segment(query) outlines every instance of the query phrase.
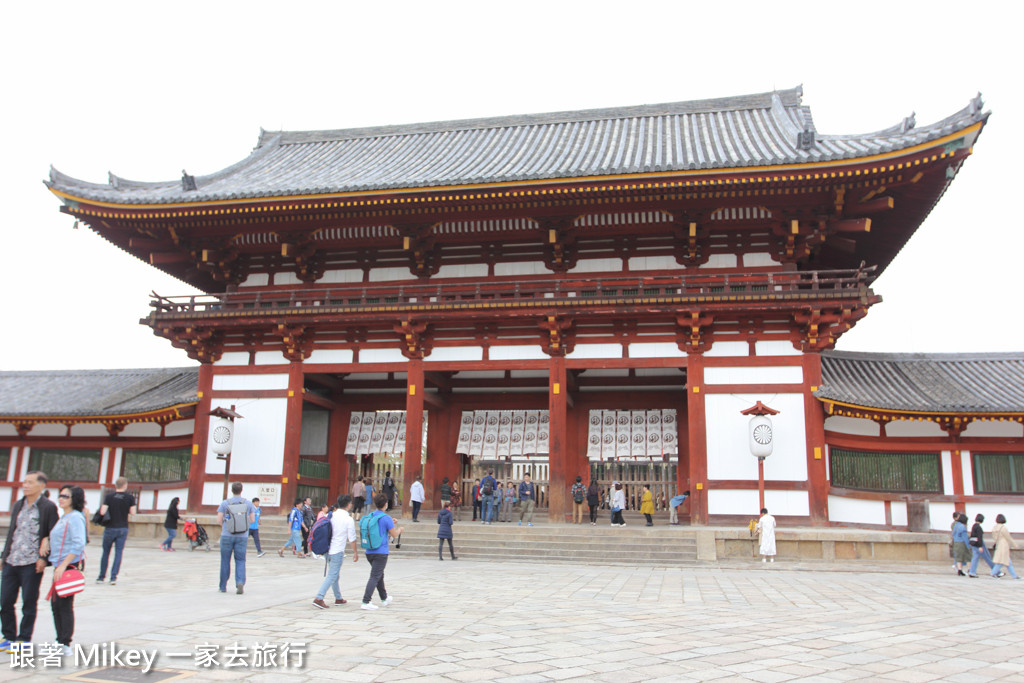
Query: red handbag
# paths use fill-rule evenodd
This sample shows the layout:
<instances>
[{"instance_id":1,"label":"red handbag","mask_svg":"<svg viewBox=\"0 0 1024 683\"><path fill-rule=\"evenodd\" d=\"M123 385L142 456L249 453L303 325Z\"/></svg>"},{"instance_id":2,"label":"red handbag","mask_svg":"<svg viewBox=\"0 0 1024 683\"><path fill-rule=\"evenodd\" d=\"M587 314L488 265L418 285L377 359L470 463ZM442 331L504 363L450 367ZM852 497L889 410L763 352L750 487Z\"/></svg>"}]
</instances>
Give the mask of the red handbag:
<instances>
[{"instance_id":1,"label":"red handbag","mask_svg":"<svg viewBox=\"0 0 1024 683\"><path fill-rule=\"evenodd\" d=\"M54 595L61 598L70 597L84 590L85 582L84 574L74 565L69 565L64 571L59 579L54 581L47 598L52 600ZM63 546L67 531L67 523L65 525L59 556L63 554Z\"/></svg>"}]
</instances>

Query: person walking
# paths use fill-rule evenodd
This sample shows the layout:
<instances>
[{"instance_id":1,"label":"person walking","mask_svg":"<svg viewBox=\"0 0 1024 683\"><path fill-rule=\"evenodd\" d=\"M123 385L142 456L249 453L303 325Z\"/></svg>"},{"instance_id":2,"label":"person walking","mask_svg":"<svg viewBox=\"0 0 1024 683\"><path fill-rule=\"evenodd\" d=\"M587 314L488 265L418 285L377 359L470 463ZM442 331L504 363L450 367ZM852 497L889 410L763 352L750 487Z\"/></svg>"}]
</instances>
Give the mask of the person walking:
<instances>
[{"instance_id":1,"label":"person walking","mask_svg":"<svg viewBox=\"0 0 1024 683\"><path fill-rule=\"evenodd\" d=\"M761 508L761 516L756 525L756 529L760 536L760 546L759 551L762 558L762 562L774 562L774 557L776 554L776 537L775 533L776 525L776 521L774 517L768 513L767 508Z\"/></svg>"},{"instance_id":2,"label":"person walking","mask_svg":"<svg viewBox=\"0 0 1024 683\"><path fill-rule=\"evenodd\" d=\"M687 490L682 493L671 498L669 502L670 520L670 525L679 525L678 516L678 510L689 496L691 491Z\"/></svg>"},{"instance_id":3,"label":"person walking","mask_svg":"<svg viewBox=\"0 0 1024 683\"><path fill-rule=\"evenodd\" d=\"M577 476L575 481L570 489L570 493L573 503L573 524L582 524L583 518L583 510L586 499L586 488L582 481L582 476Z\"/></svg>"},{"instance_id":4,"label":"person walking","mask_svg":"<svg viewBox=\"0 0 1024 683\"><path fill-rule=\"evenodd\" d=\"M161 547L164 551L173 552L172 543L177 534L177 526L180 519L180 515L178 510L179 498L175 496L171 501L167 510L164 523L164 527L168 535L166 539L162 542Z\"/></svg>"},{"instance_id":5,"label":"person walking","mask_svg":"<svg viewBox=\"0 0 1024 683\"><path fill-rule=\"evenodd\" d=\"M353 485L351 494L353 499L353 515L355 520L358 521L363 511L365 501L366 491L362 476L358 476L356 481Z\"/></svg>"},{"instance_id":6,"label":"person walking","mask_svg":"<svg viewBox=\"0 0 1024 683\"><path fill-rule=\"evenodd\" d=\"M419 523L418 516L422 505L425 500L425 491L422 482L422 476L417 476L410 488L410 499L412 503L412 515L414 523Z\"/></svg>"},{"instance_id":7,"label":"person walking","mask_svg":"<svg viewBox=\"0 0 1024 683\"><path fill-rule=\"evenodd\" d=\"M958 513L952 526L952 544L955 566L958 576L967 576L963 569L969 566L971 560L972 552L970 549L968 532L966 526L968 519L964 513Z\"/></svg>"},{"instance_id":8,"label":"person walking","mask_svg":"<svg viewBox=\"0 0 1024 683\"><path fill-rule=\"evenodd\" d=\"M316 514L312 506L312 501L310 497L306 497L303 501L302 512L303 519L302 542L302 551L308 558L311 554L309 551L309 534L316 520Z\"/></svg>"},{"instance_id":9,"label":"person walking","mask_svg":"<svg viewBox=\"0 0 1024 683\"><path fill-rule=\"evenodd\" d=\"M451 508L453 511L454 516L457 521L461 521L462 494L460 485L457 481L452 487L451 494Z\"/></svg>"},{"instance_id":10,"label":"person walking","mask_svg":"<svg viewBox=\"0 0 1024 683\"><path fill-rule=\"evenodd\" d=\"M472 522L477 520L478 513L481 509L480 479L475 479L471 492L473 507L473 515Z\"/></svg>"},{"instance_id":11,"label":"person walking","mask_svg":"<svg viewBox=\"0 0 1024 683\"><path fill-rule=\"evenodd\" d=\"M506 523L511 523L512 508L516 500L517 491L513 481L509 480L504 490L501 501L500 521Z\"/></svg>"},{"instance_id":12,"label":"person walking","mask_svg":"<svg viewBox=\"0 0 1024 683\"><path fill-rule=\"evenodd\" d=\"M257 551L257 557L265 556L266 552L262 550L259 535L260 520L262 512L260 499L254 496L252 503L255 509L255 519L249 527L248 534L253 540Z\"/></svg>"},{"instance_id":13,"label":"person walking","mask_svg":"<svg viewBox=\"0 0 1024 683\"><path fill-rule=\"evenodd\" d=\"M980 559L984 559L990 569L994 569L994 563L991 555L985 544L984 535L982 524L985 519L984 515L979 513L975 518L975 522L971 529L969 541L972 553L972 559L968 572L968 576L972 578L977 578L977 568Z\"/></svg>"},{"instance_id":14,"label":"person walking","mask_svg":"<svg viewBox=\"0 0 1024 683\"><path fill-rule=\"evenodd\" d=\"M358 537L355 527L355 523L350 514L352 507L352 497L346 494L338 496L336 509L330 514L331 540L328 552L326 556L326 575L314 599L312 604L321 609L328 609L328 605L323 601L329 588L335 596L335 606L348 603L341 595L339 577L345 554L345 545L351 544L353 556L353 562L358 562Z\"/></svg>"},{"instance_id":15,"label":"person walking","mask_svg":"<svg viewBox=\"0 0 1024 683\"><path fill-rule=\"evenodd\" d=\"M452 495L452 488L449 477L444 477L439 492L442 503L445 501L451 501Z\"/></svg>"},{"instance_id":16,"label":"person walking","mask_svg":"<svg viewBox=\"0 0 1024 683\"><path fill-rule=\"evenodd\" d=\"M536 499L536 486L532 483L530 473L524 474L524 481L519 484L518 491L518 496L520 500L520 513L519 526L521 526L525 517L528 526L533 526L532 520Z\"/></svg>"},{"instance_id":17,"label":"person walking","mask_svg":"<svg viewBox=\"0 0 1024 683\"><path fill-rule=\"evenodd\" d=\"M650 485L645 483L643 486L643 491L639 511L645 516L646 522L646 526L651 527L653 526L653 515L655 511L652 493L650 489Z\"/></svg>"},{"instance_id":18,"label":"person walking","mask_svg":"<svg viewBox=\"0 0 1024 683\"><path fill-rule=\"evenodd\" d=\"M365 477L363 481L365 485L365 499L363 508L363 512L366 513L370 512L373 506L374 494L374 489L371 477Z\"/></svg>"},{"instance_id":19,"label":"person walking","mask_svg":"<svg viewBox=\"0 0 1024 683\"><path fill-rule=\"evenodd\" d=\"M370 575L364 593L361 606L362 610L375 610L379 607L371 602L375 590L381 599L381 606L388 606L393 602L393 598L387 594L384 581L384 573L389 555L389 537L398 538L403 531L403 527L396 526L394 520L382 512L386 505L386 498L383 494L379 494L373 499L376 510L374 514L375 518L370 520L369 524L378 524L382 541L379 547L372 549L365 549L364 554L371 567Z\"/></svg>"},{"instance_id":20,"label":"person walking","mask_svg":"<svg viewBox=\"0 0 1024 683\"><path fill-rule=\"evenodd\" d=\"M437 521L439 526L437 534L439 560L443 561L443 545L445 540L447 540L451 558L453 560L459 559L454 555L453 544L453 533L452 526L454 522L450 508L450 502L442 500L442 509L438 512Z\"/></svg>"},{"instance_id":21,"label":"person walking","mask_svg":"<svg viewBox=\"0 0 1024 683\"><path fill-rule=\"evenodd\" d=\"M483 524L491 524L494 516L494 495L497 487L495 478L493 475L493 469L489 469L487 475L481 479L480 485L480 489L482 504L482 515L481 519Z\"/></svg>"},{"instance_id":22,"label":"person walking","mask_svg":"<svg viewBox=\"0 0 1024 683\"><path fill-rule=\"evenodd\" d=\"M103 583L106 577L111 546L114 548L114 558L110 576L110 585L115 585L122 561L123 552L129 529L128 524L129 516L136 513L136 502L133 496L127 492L128 480L122 476L115 481L115 492L108 494L99 510L99 516L104 516L109 512L110 520L104 531L102 542L102 553L100 563L100 573L95 583Z\"/></svg>"},{"instance_id":23,"label":"person walking","mask_svg":"<svg viewBox=\"0 0 1024 683\"><path fill-rule=\"evenodd\" d=\"M994 565L991 574L994 578L1000 578L1006 575L1001 569L1005 566L1007 570L1014 579L1020 579L1014 569L1010 552L1011 548L1016 549L1017 545L1012 538L1006 524L1006 517L999 513L996 517L996 523L992 530L992 535L995 543L993 557Z\"/></svg>"},{"instance_id":24,"label":"person walking","mask_svg":"<svg viewBox=\"0 0 1024 683\"><path fill-rule=\"evenodd\" d=\"M288 540L282 548L278 550L279 557L284 557L284 551L291 547L294 553L301 558L306 556L301 552L301 533L303 525L302 513L301 511L302 499L296 497L293 508L288 517L290 536Z\"/></svg>"},{"instance_id":25,"label":"person walking","mask_svg":"<svg viewBox=\"0 0 1024 683\"><path fill-rule=\"evenodd\" d=\"M622 483L617 481L613 485L613 489L611 499L611 525L624 527L626 525L622 514L626 504L625 494Z\"/></svg>"},{"instance_id":26,"label":"person walking","mask_svg":"<svg viewBox=\"0 0 1024 683\"><path fill-rule=\"evenodd\" d=\"M592 526L596 526L598 507L599 509L601 492L596 480L592 479L587 489L587 504L589 508L589 518Z\"/></svg>"},{"instance_id":27,"label":"person walking","mask_svg":"<svg viewBox=\"0 0 1024 683\"><path fill-rule=\"evenodd\" d=\"M43 572L51 552L49 536L59 519L57 506L42 494L48 482L46 475L38 471L30 471L23 477L21 489L24 496L12 506L6 541L0 560L2 571L0 578L0 618L3 640L0 644L0 651L13 652L16 642L31 642L37 613L38 596ZM20 590L22 601L20 627L16 618L15 607Z\"/></svg>"},{"instance_id":28,"label":"person walking","mask_svg":"<svg viewBox=\"0 0 1024 683\"><path fill-rule=\"evenodd\" d=\"M382 493L388 498L387 511L389 511L393 508L396 489L395 482L391 475L391 471L386 471L384 479L382 483Z\"/></svg>"},{"instance_id":29,"label":"person walking","mask_svg":"<svg viewBox=\"0 0 1024 683\"><path fill-rule=\"evenodd\" d=\"M69 567L77 568L85 549L87 523L83 512L85 505L85 494L82 488L75 486L64 486L59 491L58 502L63 514L49 534L49 563L53 565L53 582L57 583ZM71 643L74 630L74 595L59 597L52 588L49 595L56 634L56 640L62 647L64 657L72 654Z\"/></svg>"},{"instance_id":30,"label":"person walking","mask_svg":"<svg viewBox=\"0 0 1024 683\"><path fill-rule=\"evenodd\" d=\"M217 511L218 522L222 526L219 544L221 559L220 567L219 590L224 594L231 571L231 560L233 555L235 563L235 572L236 594L243 594L246 581L245 563L250 525L255 521L255 507L249 500L241 497L243 486L240 482L234 482L231 487L232 496L221 502Z\"/></svg>"}]
</instances>

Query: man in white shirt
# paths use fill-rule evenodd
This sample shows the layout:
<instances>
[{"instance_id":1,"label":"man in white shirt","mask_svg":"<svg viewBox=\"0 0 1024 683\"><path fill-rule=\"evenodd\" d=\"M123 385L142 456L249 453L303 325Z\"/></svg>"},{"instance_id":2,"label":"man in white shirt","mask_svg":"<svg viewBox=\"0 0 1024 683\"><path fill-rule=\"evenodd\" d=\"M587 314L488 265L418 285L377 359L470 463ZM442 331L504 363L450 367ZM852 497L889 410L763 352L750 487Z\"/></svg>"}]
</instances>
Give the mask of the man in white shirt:
<instances>
[{"instance_id":1,"label":"man in white shirt","mask_svg":"<svg viewBox=\"0 0 1024 683\"><path fill-rule=\"evenodd\" d=\"M339 580L340 572L345 553L345 545L351 543L354 562L358 562L358 537L353 519L350 513L352 509L352 496L344 494L338 497L336 509L331 513L330 521L332 532L330 547L325 558L328 565L327 574L317 593L316 597L313 601L313 605L321 609L327 609L328 605L323 600L329 587L333 592L336 606L348 603L341 595Z\"/></svg>"},{"instance_id":2,"label":"man in white shirt","mask_svg":"<svg viewBox=\"0 0 1024 683\"><path fill-rule=\"evenodd\" d=\"M414 522L419 523L418 516L422 504L425 500L425 491L421 481L421 477L417 476L410 489L410 500L412 501L413 509L412 514Z\"/></svg>"}]
</instances>

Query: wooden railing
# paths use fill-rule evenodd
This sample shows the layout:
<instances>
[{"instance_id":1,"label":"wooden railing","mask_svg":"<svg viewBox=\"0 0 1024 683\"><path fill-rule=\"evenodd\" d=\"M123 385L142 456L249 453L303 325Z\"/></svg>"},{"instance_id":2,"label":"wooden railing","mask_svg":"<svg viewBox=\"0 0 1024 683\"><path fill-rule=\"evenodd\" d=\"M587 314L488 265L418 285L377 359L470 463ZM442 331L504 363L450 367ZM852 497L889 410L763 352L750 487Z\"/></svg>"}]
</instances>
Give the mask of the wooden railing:
<instances>
[{"instance_id":1,"label":"wooden railing","mask_svg":"<svg viewBox=\"0 0 1024 683\"><path fill-rule=\"evenodd\" d=\"M489 280L477 283L401 284L396 283L340 285L327 288L269 291L243 291L212 295L165 297L152 293L151 307L156 315L175 314L213 313L231 310L333 307L372 307L440 304L448 306L481 302L523 302L550 299L622 299L750 294L777 294L814 291L834 292L866 289L874 277L875 266L850 270L724 274L697 274L678 276L633 276L551 280Z\"/></svg>"}]
</instances>

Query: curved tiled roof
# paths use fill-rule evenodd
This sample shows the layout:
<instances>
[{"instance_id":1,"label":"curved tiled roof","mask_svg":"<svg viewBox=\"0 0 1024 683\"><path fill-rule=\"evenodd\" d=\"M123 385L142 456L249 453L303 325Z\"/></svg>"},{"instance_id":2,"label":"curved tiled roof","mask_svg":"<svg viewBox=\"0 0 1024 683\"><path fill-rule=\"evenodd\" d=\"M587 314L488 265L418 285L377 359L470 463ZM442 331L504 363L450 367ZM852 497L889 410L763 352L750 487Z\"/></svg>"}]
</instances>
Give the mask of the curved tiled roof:
<instances>
[{"instance_id":1,"label":"curved tiled roof","mask_svg":"<svg viewBox=\"0 0 1024 683\"><path fill-rule=\"evenodd\" d=\"M151 412L177 405L197 403L198 368L171 368L164 369L87 370L0 372L0 419L12 417L38 417L115 416Z\"/></svg>"},{"instance_id":2,"label":"curved tiled roof","mask_svg":"<svg viewBox=\"0 0 1024 683\"><path fill-rule=\"evenodd\" d=\"M960 354L895 354L828 351L822 353L823 384L814 395L820 399L885 410L923 412L960 413L1024 413L1024 353Z\"/></svg>"},{"instance_id":3,"label":"curved tiled roof","mask_svg":"<svg viewBox=\"0 0 1024 683\"><path fill-rule=\"evenodd\" d=\"M247 158L219 172L194 178L194 189L187 189L183 178L164 182L134 182L111 175L107 184L87 183L51 169L48 187L78 198L120 204L173 204L189 202L498 183L837 161L901 150L949 135L986 118L979 96L961 111L935 124L915 128L912 115L896 126L870 134L822 135L816 132L809 108L801 105L802 88L726 98L643 106L343 130L300 132L262 132L256 149Z\"/></svg>"}]
</instances>

